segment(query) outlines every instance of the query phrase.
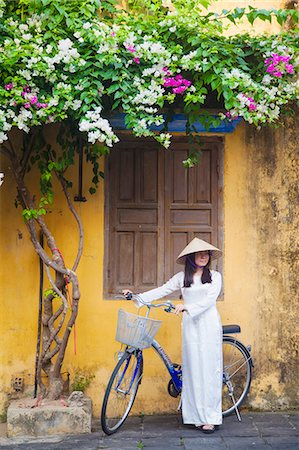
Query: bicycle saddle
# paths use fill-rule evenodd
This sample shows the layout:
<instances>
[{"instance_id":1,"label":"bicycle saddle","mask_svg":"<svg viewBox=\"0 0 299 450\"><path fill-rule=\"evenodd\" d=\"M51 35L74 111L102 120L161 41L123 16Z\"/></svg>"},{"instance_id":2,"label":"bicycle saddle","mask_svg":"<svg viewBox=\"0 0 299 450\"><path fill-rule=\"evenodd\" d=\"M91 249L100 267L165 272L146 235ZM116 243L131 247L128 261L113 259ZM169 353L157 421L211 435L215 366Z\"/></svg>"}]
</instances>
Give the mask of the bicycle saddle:
<instances>
[{"instance_id":1,"label":"bicycle saddle","mask_svg":"<svg viewBox=\"0 0 299 450\"><path fill-rule=\"evenodd\" d=\"M241 329L239 325L232 324L230 325L224 325L222 328L223 330L223 334L231 334L240 333L241 331Z\"/></svg>"}]
</instances>

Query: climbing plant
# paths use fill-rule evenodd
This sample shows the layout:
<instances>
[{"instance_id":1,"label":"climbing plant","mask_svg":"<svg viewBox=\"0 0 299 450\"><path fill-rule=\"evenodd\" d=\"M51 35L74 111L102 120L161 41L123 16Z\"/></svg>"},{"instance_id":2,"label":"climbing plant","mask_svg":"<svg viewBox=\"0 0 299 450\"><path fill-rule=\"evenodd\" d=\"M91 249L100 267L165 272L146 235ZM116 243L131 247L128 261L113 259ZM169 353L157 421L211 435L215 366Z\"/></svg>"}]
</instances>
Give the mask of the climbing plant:
<instances>
[{"instance_id":1,"label":"climbing plant","mask_svg":"<svg viewBox=\"0 0 299 450\"><path fill-rule=\"evenodd\" d=\"M49 397L57 398L62 392L61 368L70 333L75 323L80 295L76 271L83 249L83 230L80 218L73 206L69 192L71 184L67 170L74 162L79 143L83 142L86 158L93 166L93 175L90 181L90 192L94 193L101 175L99 160L119 139L109 120L115 112L125 113L125 123L135 136L152 137L167 149L172 138L167 128L172 112L178 109L186 115L186 134L197 136L196 122L200 121L207 127L240 118L257 127L281 124L284 115L293 113L298 93L298 39L297 28L298 14L296 10L263 10L239 8L217 14L206 9L212 2L208 0L188 1L153 0L120 2L92 0L20 0L0 1L0 135L1 152L10 159L18 190L17 203L21 205L25 221L35 248L45 265L51 286L44 297L43 320L43 344L38 367L40 389ZM78 225L79 233L78 253L72 266L67 266L46 222L46 214L53 201L53 177L59 181L69 207ZM257 19L278 22L282 27L281 33L259 35L244 33L228 35L229 24L237 24L242 19L253 25ZM40 195L32 195L28 188L28 174L34 166L40 170ZM55 135L59 150L45 136L45 130L57 123L60 129ZM41 247L38 239L38 228L44 232L51 256ZM197 155L192 149L184 163L188 168L196 163ZM67 286L72 283L72 308L67 303ZM48 389L42 382L41 369L48 374L50 381ZM53 306L58 296L61 303L57 310ZM213 99L213 115L208 111ZM291 23L292 29L286 27Z\"/></svg>"}]
</instances>

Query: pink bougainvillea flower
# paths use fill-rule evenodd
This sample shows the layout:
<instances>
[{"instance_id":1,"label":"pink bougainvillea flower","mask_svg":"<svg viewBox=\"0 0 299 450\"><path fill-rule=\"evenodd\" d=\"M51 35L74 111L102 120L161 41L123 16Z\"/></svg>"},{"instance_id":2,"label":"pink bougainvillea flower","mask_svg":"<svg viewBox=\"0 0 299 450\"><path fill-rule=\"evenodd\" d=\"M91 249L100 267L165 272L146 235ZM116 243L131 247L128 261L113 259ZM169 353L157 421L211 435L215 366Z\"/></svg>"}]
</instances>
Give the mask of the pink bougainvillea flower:
<instances>
[{"instance_id":1,"label":"pink bougainvillea flower","mask_svg":"<svg viewBox=\"0 0 299 450\"><path fill-rule=\"evenodd\" d=\"M33 95L31 99L30 98L30 103L33 104L34 104L38 103L38 99L36 95Z\"/></svg>"},{"instance_id":2,"label":"pink bougainvillea flower","mask_svg":"<svg viewBox=\"0 0 299 450\"><path fill-rule=\"evenodd\" d=\"M281 71L277 70L273 72L273 76L274 76L278 78L282 78L283 74Z\"/></svg>"},{"instance_id":3,"label":"pink bougainvillea flower","mask_svg":"<svg viewBox=\"0 0 299 450\"><path fill-rule=\"evenodd\" d=\"M24 107L27 109L29 109L31 107L30 103L25 103Z\"/></svg>"},{"instance_id":4,"label":"pink bougainvillea flower","mask_svg":"<svg viewBox=\"0 0 299 450\"><path fill-rule=\"evenodd\" d=\"M37 102L36 104L37 108L45 108L49 105L47 103L43 103Z\"/></svg>"},{"instance_id":5,"label":"pink bougainvillea flower","mask_svg":"<svg viewBox=\"0 0 299 450\"><path fill-rule=\"evenodd\" d=\"M242 97L243 97L249 101L249 106L247 102L247 105L250 111L252 111L256 109L256 106L255 101L252 97L248 97L248 96L242 93Z\"/></svg>"},{"instance_id":6,"label":"pink bougainvillea flower","mask_svg":"<svg viewBox=\"0 0 299 450\"><path fill-rule=\"evenodd\" d=\"M134 53L136 52L135 48L133 47L135 46L127 45L126 48L129 52Z\"/></svg>"},{"instance_id":7,"label":"pink bougainvillea flower","mask_svg":"<svg viewBox=\"0 0 299 450\"><path fill-rule=\"evenodd\" d=\"M271 73L272 74L275 69L275 65L274 64L270 64L267 69L266 71L267 73Z\"/></svg>"},{"instance_id":8,"label":"pink bougainvillea flower","mask_svg":"<svg viewBox=\"0 0 299 450\"><path fill-rule=\"evenodd\" d=\"M114 36L116 35L115 32L111 32L111 36L115 37Z\"/></svg>"},{"instance_id":9,"label":"pink bougainvillea flower","mask_svg":"<svg viewBox=\"0 0 299 450\"><path fill-rule=\"evenodd\" d=\"M192 82L186 79L183 79L182 82L184 85L184 86L188 87L191 86L192 83L190 83Z\"/></svg>"},{"instance_id":10,"label":"pink bougainvillea flower","mask_svg":"<svg viewBox=\"0 0 299 450\"><path fill-rule=\"evenodd\" d=\"M280 55L276 53L273 53L271 57L265 59L264 65L268 66L266 72L271 74L272 75L277 78L282 78L285 73L292 74L294 73L294 69L292 64L288 64L291 58L289 55Z\"/></svg>"},{"instance_id":11,"label":"pink bougainvillea flower","mask_svg":"<svg viewBox=\"0 0 299 450\"><path fill-rule=\"evenodd\" d=\"M294 68L292 64L285 64L285 68L286 70L289 74L293 74L294 72Z\"/></svg>"},{"instance_id":12,"label":"pink bougainvillea flower","mask_svg":"<svg viewBox=\"0 0 299 450\"><path fill-rule=\"evenodd\" d=\"M140 59L138 57L134 57L136 58L133 58L133 60L136 64L140 64Z\"/></svg>"},{"instance_id":13,"label":"pink bougainvillea flower","mask_svg":"<svg viewBox=\"0 0 299 450\"><path fill-rule=\"evenodd\" d=\"M235 116L233 117L230 112L231 111L227 111L225 114L225 115L227 118L227 119L231 120L235 120L239 119L239 116Z\"/></svg>"},{"instance_id":14,"label":"pink bougainvillea flower","mask_svg":"<svg viewBox=\"0 0 299 450\"><path fill-rule=\"evenodd\" d=\"M10 90L13 88L13 83L9 83L5 85L5 90L9 91Z\"/></svg>"},{"instance_id":15,"label":"pink bougainvillea flower","mask_svg":"<svg viewBox=\"0 0 299 450\"><path fill-rule=\"evenodd\" d=\"M172 92L175 94L182 94L188 87L192 85L192 82L188 80L183 78L182 74L178 74L173 77L165 77L164 80L164 87L173 87Z\"/></svg>"},{"instance_id":16,"label":"pink bougainvillea flower","mask_svg":"<svg viewBox=\"0 0 299 450\"><path fill-rule=\"evenodd\" d=\"M186 86L178 86L180 87L176 87L172 89L172 92L175 94L181 94L186 90Z\"/></svg>"}]
</instances>

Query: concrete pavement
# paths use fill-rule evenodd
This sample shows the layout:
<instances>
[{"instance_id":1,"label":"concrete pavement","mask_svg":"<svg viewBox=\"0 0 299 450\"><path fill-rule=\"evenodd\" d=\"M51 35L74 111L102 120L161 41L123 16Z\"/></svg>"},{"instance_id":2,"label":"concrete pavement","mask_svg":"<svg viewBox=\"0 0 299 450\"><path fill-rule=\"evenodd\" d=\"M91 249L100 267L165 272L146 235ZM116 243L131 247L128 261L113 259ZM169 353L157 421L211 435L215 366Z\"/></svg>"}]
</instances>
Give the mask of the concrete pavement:
<instances>
[{"instance_id":1,"label":"concrete pavement","mask_svg":"<svg viewBox=\"0 0 299 450\"><path fill-rule=\"evenodd\" d=\"M270 450L299 450L299 412L264 413L242 412L242 423L239 423L234 415L224 419L223 425L211 435L206 435L191 426L182 425L180 414L176 415L129 417L123 426L118 432L111 436L105 436L100 427L99 421L95 421L92 434L45 437L41 438L9 438L5 437L4 423L0 431L0 450L99 450L103 449L118 450L135 450L139 449L164 450L199 450L203 449L210 450L243 450L247 449Z\"/></svg>"}]
</instances>

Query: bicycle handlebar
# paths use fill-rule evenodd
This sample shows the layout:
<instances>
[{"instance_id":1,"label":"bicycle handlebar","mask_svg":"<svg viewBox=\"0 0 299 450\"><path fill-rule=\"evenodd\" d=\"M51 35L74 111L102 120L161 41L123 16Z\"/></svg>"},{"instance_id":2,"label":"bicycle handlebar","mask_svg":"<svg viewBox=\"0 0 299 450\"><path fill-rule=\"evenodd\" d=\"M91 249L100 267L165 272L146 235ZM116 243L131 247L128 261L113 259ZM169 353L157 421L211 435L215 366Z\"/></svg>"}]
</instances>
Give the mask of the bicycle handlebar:
<instances>
[{"instance_id":1,"label":"bicycle handlebar","mask_svg":"<svg viewBox=\"0 0 299 450\"><path fill-rule=\"evenodd\" d=\"M119 296L114 296L117 298L124 298L127 300L134 300L134 299L141 303L142 305L148 307L146 308L150 309L153 307L167 307L163 310L166 312L170 312L169 313L176 307L171 303L173 302L169 301L157 304L149 303L148 303L141 299L141 297L137 294L128 293L127 295L123 295L123 294Z\"/></svg>"}]
</instances>

